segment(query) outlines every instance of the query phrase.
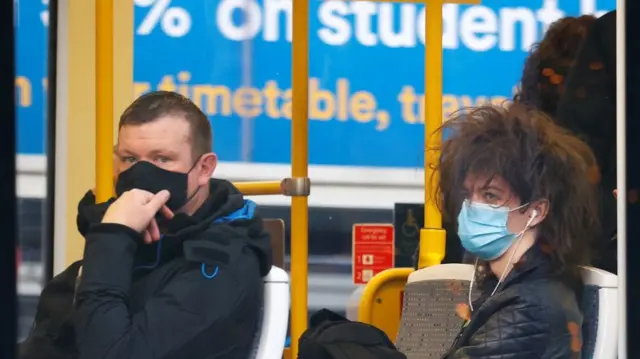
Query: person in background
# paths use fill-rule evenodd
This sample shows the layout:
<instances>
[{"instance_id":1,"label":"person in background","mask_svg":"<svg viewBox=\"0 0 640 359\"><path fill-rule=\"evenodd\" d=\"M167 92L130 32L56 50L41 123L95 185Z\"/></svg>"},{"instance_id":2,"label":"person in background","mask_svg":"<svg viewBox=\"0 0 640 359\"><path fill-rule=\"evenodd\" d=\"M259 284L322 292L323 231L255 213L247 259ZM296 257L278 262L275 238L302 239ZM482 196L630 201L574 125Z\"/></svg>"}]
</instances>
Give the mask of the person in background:
<instances>
[{"instance_id":1,"label":"person in background","mask_svg":"<svg viewBox=\"0 0 640 359\"><path fill-rule=\"evenodd\" d=\"M637 164L637 156L640 152L640 74L637 57L640 52L640 41L630 35L638 18L632 15L640 12L640 2L631 1L626 3L627 32L626 43L618 43L616 37L617 25L617 11L612 11L600 17L589 34L574 66L567 77L567 90L559 105L559 118L562 124L584 139L593 149L600 165L602 179L600 185L603 231L597 243L597 266L613 273L617 273L618 262L617 251L617 230L626 231L626 248L627 281L633 283L635 279L634 268L640 235L640 168ZM616 132L617 122L617 71L624 71L625 84L624 93L626 100L625 119L627 163L626 169L627 211L626 228L617 229L617 204L611 193L617 184L617 144L619 139ZM640 285L627 285L627 303L637 303L640 296ZM640 319L640 311L638 307L630 304L627 308L627 322L636 324ZM627 56L625 70L617 69L617 52L618 48L624 48ZM638 338L638 325L628 325L628 338ZM639 357L634 353L629 352L629 357Z\"/></svg>"},{"instance_id":2,"label":"person in background","mask_svg":"<svg viewBox=\"0 0 640 359\"><path fill-rule=\"evenodd\" d=\"M531 52L525 61L519 89L513 101L524 103L538 108L553 117L556 115L558 102L565 90L565 79L591 27L597 19L589 14L578 17L564 17L551 24L541 41L533 46Z\"/></svg>"},{"instance_id":3,"label":"person in background","mask_svg":"<svg viewBox=\"0 0 640 359\"><path fill-rule=\"evenodd\" d=\"M250 356L258 330L262 303L263 279L271 269L271 252L269 235L264 231L262 220L255 215L256 205L245 199L230 182L210 178L216 169L217 157L212 151L212 128L205 114L188 99L176 93L160 91L144 95L133 102L121 115L116 150L116 198L97 204L91 191L80 201L77 226L86 239L84 259L73 264L44 287L37 310L34 329L20 348L20 359L93 359L246 358Z\"/></svg>"},{"instance_id":4,"label":"person in background","mask_svg":"<svg viewBox=\"0 0 640 359\"><path fill-rule=\"evenodd\" d=\"M596 178L599 195L599 206L602 230L594 246L594 265L613 273L617 273L617 243L614 239L617 219L615 198L610 195L616 186L616 14L614 10L596 20L577 56L574 64L566 77L564 93L559 102L557 116L558 123L580 137L593 149L597 162L597 169L592 176Z\"/></svg>"},{"instance_id":5,"label":"person in background","mask_svg":"<svg viewBox=\"0 0 640 359\"><path fill-rule=\"evenodd\" d=\"M578 266L589 264L589 239L597 225L595 194L587 177L589 165L585 158L591 153L587 145L553 122L549 116L535 108L517 103L506 107L485 106L461 112L444 124L442 129L450 129L451 136L443 143L438 168L440 172L439 187L442 212L457 218L456 229L465 250L476 258L475 273L470 286L468 307L457 312L465 319L461 332L444 358L451 359L528 358L580 358L582 315L578 305L583 288Z\"/></svg>"},{"instance_id":6,"label":"person in background","mask_svg":"<svg viewBox=\"0 0 640 359\"><path fill-rule=\"evenodd\" d=\"M587 142L595 154L596 160L592 165L588 175L598 193L601 229L593 244L594 265L616 274L616 243L615 239L616 221L615 200L610 195L615 185L615 103L615 12L611 12L598 19L590 15L563 18L552 24L545 36L526 61L521 81L522 88L515 101L524 102L538 107L553 117L557 123L570 130Z\"/></svg>"}]
</instances>

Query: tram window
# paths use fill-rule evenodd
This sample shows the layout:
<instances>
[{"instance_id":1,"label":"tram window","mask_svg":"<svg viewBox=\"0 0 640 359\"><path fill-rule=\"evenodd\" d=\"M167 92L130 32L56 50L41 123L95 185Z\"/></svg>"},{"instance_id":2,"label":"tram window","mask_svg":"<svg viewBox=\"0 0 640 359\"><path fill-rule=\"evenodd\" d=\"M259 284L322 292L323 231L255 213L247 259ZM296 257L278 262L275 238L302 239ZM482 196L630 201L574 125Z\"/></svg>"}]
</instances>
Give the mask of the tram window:
<instances>
[{"instance_id":1,"label":"tram window","mask_svg":"<svg viewBox=\"0 0 640 359\"><path fill-rule=\"evenodd\" d=\"M391 223L393 219L393 210L380 209L336 208L313 207L309 209L309 255L338 256L351 256L352 225L356 223ZM286 254L290 255L290 207L262 206L260 211L264 218L282 218L285 222L286 232L285 236Z\"/></svg>"},{"instance_id":2,"label":"tram window","mask_svg":"<svg viewBox=\"0 0 640 359\"><path fill-rule=\"evenodd\" d=\"M5 158L1 159L2 173L2 184L0 184L2 206L6 211L3 215L3 246L0 250L0 291L6 304L2 306L4 311L0 325L0 357L9 358L15 356L16 316L16 277L14 260L16 252L15 248L16 230L16 213L15 184L16 177L15 168L15 109L13 101L14 86L14 66L5 65L0 73L0 79L2 95L2 103L0 107L1 115L3 120L0 132L4 135L0 152ZM13 16L15 3L5 2L0 11L2 15L1 45L3 53L10 63L15 61L14 50L15 28Z\"/></svg>"},{"instance_id":3,"label":"tram window","mask_svg":"<svg viewBox=\"0 0 640 359\"><path fill-rule=\"evenodd\" d=\"M29 4L15 2L16 76L15 82L16 88L15 105L16 109L17 157L17 231L18 245L22 260L18 269L18 340L23 341L32 325L38 299L45 277L43 269L51 254L44 243L46 237L44 219L48 212L44 209L47 184L46 155L49 142L48 133L55 129L47 124L48 85L55 89L55 82L50 79L48 71L49 67L49 30L53 27L51 34L55 35L55 21L49 21L49 9L56 9L57 0Z\"/></svg>"},{"instance_id":4,"label":"tram window","mask_svg":"<svg viewBox=\"0 0 640 359\"><path fill-rule=\"evenodd\" d=\"M18 203L18 223L20 230L20 247L22 256L22 260L29 263L42 261L42 219L43 213L42 209L43 203L42 199L24 198L19 198Z\"/></svg>"}]
</instances>

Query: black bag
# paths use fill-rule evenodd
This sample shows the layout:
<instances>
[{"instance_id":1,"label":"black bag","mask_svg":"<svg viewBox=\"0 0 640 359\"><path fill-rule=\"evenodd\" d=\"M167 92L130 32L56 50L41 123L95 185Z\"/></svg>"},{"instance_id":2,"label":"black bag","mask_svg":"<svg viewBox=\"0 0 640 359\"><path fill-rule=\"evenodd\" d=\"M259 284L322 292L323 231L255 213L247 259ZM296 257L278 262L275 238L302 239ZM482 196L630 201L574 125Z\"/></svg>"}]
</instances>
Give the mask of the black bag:
<instances>
[{"instance_id":1,"label":"black bag","mask_svg":"<svg viewBox=\"0 0 640 359\"><path fill-rule=\"evenodd\" d=\"M77 359L76 341L73 316L73 304L78 275L82 262L78 261L74 263L63 272L51 280L43 289L38 304L33 327L27 339L18 346L18 359Z\"/></svg>"},{"instance_id":2,"label":"black bag","mask_svg":"<svg viewBox=\"0 0 640 359\"><path fill-rule=\"evenodd\" d=\"M323 309L311 317L310 327L301 337L299 341L299 348L298 359L406 359L405 355L398 351L392 342L383 331L371 325L358 322L353 322L327 309Z\"/></svg>"}]
</instances>

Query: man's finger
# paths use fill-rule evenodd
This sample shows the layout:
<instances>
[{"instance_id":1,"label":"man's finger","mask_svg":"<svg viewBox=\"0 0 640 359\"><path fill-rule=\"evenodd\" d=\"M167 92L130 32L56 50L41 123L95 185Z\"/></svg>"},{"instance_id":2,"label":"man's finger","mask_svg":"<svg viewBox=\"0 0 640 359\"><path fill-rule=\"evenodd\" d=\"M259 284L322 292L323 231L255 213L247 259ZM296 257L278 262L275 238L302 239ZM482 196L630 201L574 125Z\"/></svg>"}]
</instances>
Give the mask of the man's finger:
<instances>
[{"instance_id":1,"label":"man's finger","mask_svg":"<svg viewBox=\"0 0 640 359\"><path fill-rule=\"evenodd\" d=\"M155 219L152 219L149 224L147 231L149 233L151 241L152 242L158 241L160 238L160 231L157 223Z\"/></svg>"},{"instance_id":2,"label":"man's finger","mask_svg":"<svg viewBox=\"0 0 640 359\"><path fill-rule=\"evenodd\" d=\"M159 212L164 205L169 200L170 194L167 190L162 190L154 195L146 204L145 207L149 209L150 212L153 212L154 215Z\"/></svg>"},{"instance_id":3,"label":"man's finger","mask_svg":"<svg viewBox=\"0 0 640 359\"><path fill-rule=\"evenodd\" d=\"M143 239L145 244L149 244L152 243L152 239L150 234L148 230L144 230L143 233Z\"/></svg>"},{"instance_id":4,"label":"man's finger","mask_svg":"<svg viewBox=\"0 0 640 359\"><path fill-rule=\"evenodd\" d=\"M133 198L135 202L142 204L146 204L153 199L154 195L154 194L145 190L134 188L124 193L123 196L127 195L132 197Z\"/></svg>"},{"instance_id":5,"label":"man's finger","mask_svg":"<svg viewBox=\"0 0 640 359\"><path fill-rule=\"evenodd\" d=\"M174 213L165 205L163 205L160 210L160 212L165 218L170 220L171 219L174 217Z\"/></svg>"}]
</instances>

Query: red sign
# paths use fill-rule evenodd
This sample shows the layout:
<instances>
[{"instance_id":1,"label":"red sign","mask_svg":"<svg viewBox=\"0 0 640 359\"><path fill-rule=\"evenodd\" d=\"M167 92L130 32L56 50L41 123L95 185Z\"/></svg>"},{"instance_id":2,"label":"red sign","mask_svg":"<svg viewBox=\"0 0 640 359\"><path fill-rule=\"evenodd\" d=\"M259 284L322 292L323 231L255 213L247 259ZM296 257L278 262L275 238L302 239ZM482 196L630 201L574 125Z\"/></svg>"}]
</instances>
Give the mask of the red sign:
<instances>
[{"instance_id":1,"label":"red sign","mask_svg":"<svg viewBox=\"0 0 640 359\"><path fill-rule=\"evenodd\" d=\"M392 224L354 224L352 232L352 260L353 280L354 284L365 284L374 276L381 271L394 267L394 228Z\"/></svg>"}]
</instances>

